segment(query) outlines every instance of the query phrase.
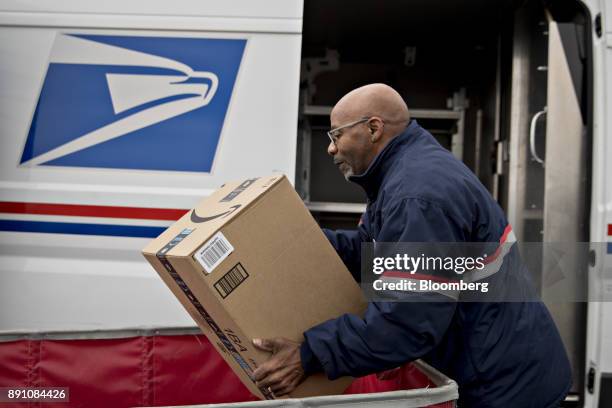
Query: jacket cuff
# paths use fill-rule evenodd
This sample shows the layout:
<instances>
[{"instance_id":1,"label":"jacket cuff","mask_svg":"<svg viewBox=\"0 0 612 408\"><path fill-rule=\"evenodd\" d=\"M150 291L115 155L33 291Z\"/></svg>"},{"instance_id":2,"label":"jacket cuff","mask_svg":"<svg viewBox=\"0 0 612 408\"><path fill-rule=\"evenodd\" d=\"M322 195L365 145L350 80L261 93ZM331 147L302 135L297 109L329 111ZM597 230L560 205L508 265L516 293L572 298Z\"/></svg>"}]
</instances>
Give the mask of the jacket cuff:
<instances>
[{"instance_id":1,"label":"jacket cuff","mask_svg":"<svg viewBox=\"0 0 612 408\"><path fill-rule=\"evenodd\" d=\"M304 341L300 348L300 354L302 367L306 375L310 375L318 372L322 372L323 368L322 364L313 352L307 341Z\"/></svg>"}]
</instances>

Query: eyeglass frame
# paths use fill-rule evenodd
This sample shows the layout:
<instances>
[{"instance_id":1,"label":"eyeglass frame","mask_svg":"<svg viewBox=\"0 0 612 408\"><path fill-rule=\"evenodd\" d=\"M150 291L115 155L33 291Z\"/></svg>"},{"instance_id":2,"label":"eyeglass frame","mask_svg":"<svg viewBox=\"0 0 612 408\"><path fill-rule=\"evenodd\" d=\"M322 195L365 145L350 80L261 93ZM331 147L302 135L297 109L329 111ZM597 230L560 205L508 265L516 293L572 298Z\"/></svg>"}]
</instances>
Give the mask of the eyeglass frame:
<instances>
[{"instance_id":1,"label":"eyeglass frame","mask_svg":"<svg viewBox=\"0 0 612 408\"><path fill-rule=\"evenodd\" d=\"M339 126L330 130L326 132L331 142L335 147L337 142L337 141L341 135L333 135L338 131L355 126L362 123L366 122L373 118L374 117L362 117L362 118L344 125Z\"/></svg>"}]
</instances>

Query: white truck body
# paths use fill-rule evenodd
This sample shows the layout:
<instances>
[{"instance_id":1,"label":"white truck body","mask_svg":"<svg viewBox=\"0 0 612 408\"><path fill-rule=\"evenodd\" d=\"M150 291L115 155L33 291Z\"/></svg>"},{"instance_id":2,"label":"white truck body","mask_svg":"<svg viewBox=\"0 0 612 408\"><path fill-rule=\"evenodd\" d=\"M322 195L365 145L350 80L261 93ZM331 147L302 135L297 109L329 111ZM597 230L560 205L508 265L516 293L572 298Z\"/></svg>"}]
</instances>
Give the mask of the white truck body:
<instances>
[{"instance_id":1,"label":"white truck body","mask_svg":"<svg viewBox=\"0 0 612 408\"><path fill-rule=\"evenodd\" d=\"M187 210L226 181L280 172L294 180L298 104L302 1L274 1L265 3L205 1L161 2L37 2L7 1L0 6L1 97L0 201L16 206L31 205L20 213L2 213L4 231L0 232L1 260L0 330L20 332L102 330L144 327L194 326L191 319L139 254L146 243L173 222L151 213L142 219L121 215L121 207ZM81 121L82 129L66 126L67 140L53 140L54 127L77 121L84 111L70 108L55 110L63 92L72 89L74 102L105 113L95 121ZM198 75L198 67L211 67L211 74L220 77L217 92L202 92L199 84L176 84ZM48 145L24 159L25 145ZM215 59L228 49L237 54L219 64ZM32 211L31 204L54 205L51 211ZM152 139L165 139L152 153ZM234 70L225 79L216 70ZM56 230L54 234L36 232L42 229ZM181 50L173 59L170 47ZM139 38L130 49L129 38ZM211 127L201 120L217 122ZM65 66L75 71L61 73ZM99 80L99 90L91 83ZM198 156L210 156L198 162Z\"/></svg>"}]
</instances>

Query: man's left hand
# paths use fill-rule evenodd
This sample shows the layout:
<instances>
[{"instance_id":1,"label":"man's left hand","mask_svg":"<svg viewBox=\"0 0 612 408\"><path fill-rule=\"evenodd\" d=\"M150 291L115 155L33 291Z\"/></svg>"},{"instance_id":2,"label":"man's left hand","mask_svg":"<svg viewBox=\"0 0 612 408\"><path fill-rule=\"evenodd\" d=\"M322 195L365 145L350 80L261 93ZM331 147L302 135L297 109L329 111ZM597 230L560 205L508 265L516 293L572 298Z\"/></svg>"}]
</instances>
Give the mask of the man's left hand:
<instances>
[{"instance_id":1,"label":"man's left hand","mask_svg":"<svg viewBox=\"0 0 612 408\"><path fill-rule=\"evenodd\" d=\"M300 349L301 343L284 338L276 338L272 339L254 339L253 344L259 349L273 353L271 357L254 371L254 377L258 386L268 388L277 397L285 396L294 390L306 377L301 362Z\"/></svg>"}]
</instances>

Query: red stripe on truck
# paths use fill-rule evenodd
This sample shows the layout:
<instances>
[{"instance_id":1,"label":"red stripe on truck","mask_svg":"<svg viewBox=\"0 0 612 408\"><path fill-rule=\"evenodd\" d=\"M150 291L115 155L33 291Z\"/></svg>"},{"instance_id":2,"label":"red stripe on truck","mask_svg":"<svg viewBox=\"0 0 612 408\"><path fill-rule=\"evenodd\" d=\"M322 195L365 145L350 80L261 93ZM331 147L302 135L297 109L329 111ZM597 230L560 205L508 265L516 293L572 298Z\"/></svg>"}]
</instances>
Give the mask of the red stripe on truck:
<instances>
[{"instance_id":1,"label":"red stripe on truck","mask_svg":"<svg viewBox=\"0 0 612 408\"><path fill-rule=\"evenodd\" d=\"M173 221L177 220L189 210L183 209L155 208L111 206L62 204L22 202L0 202L0 213L26 214L49 215L76 216L91 217L114 218L161 220L169 220Z\"/></svg>"}]
</instances>

